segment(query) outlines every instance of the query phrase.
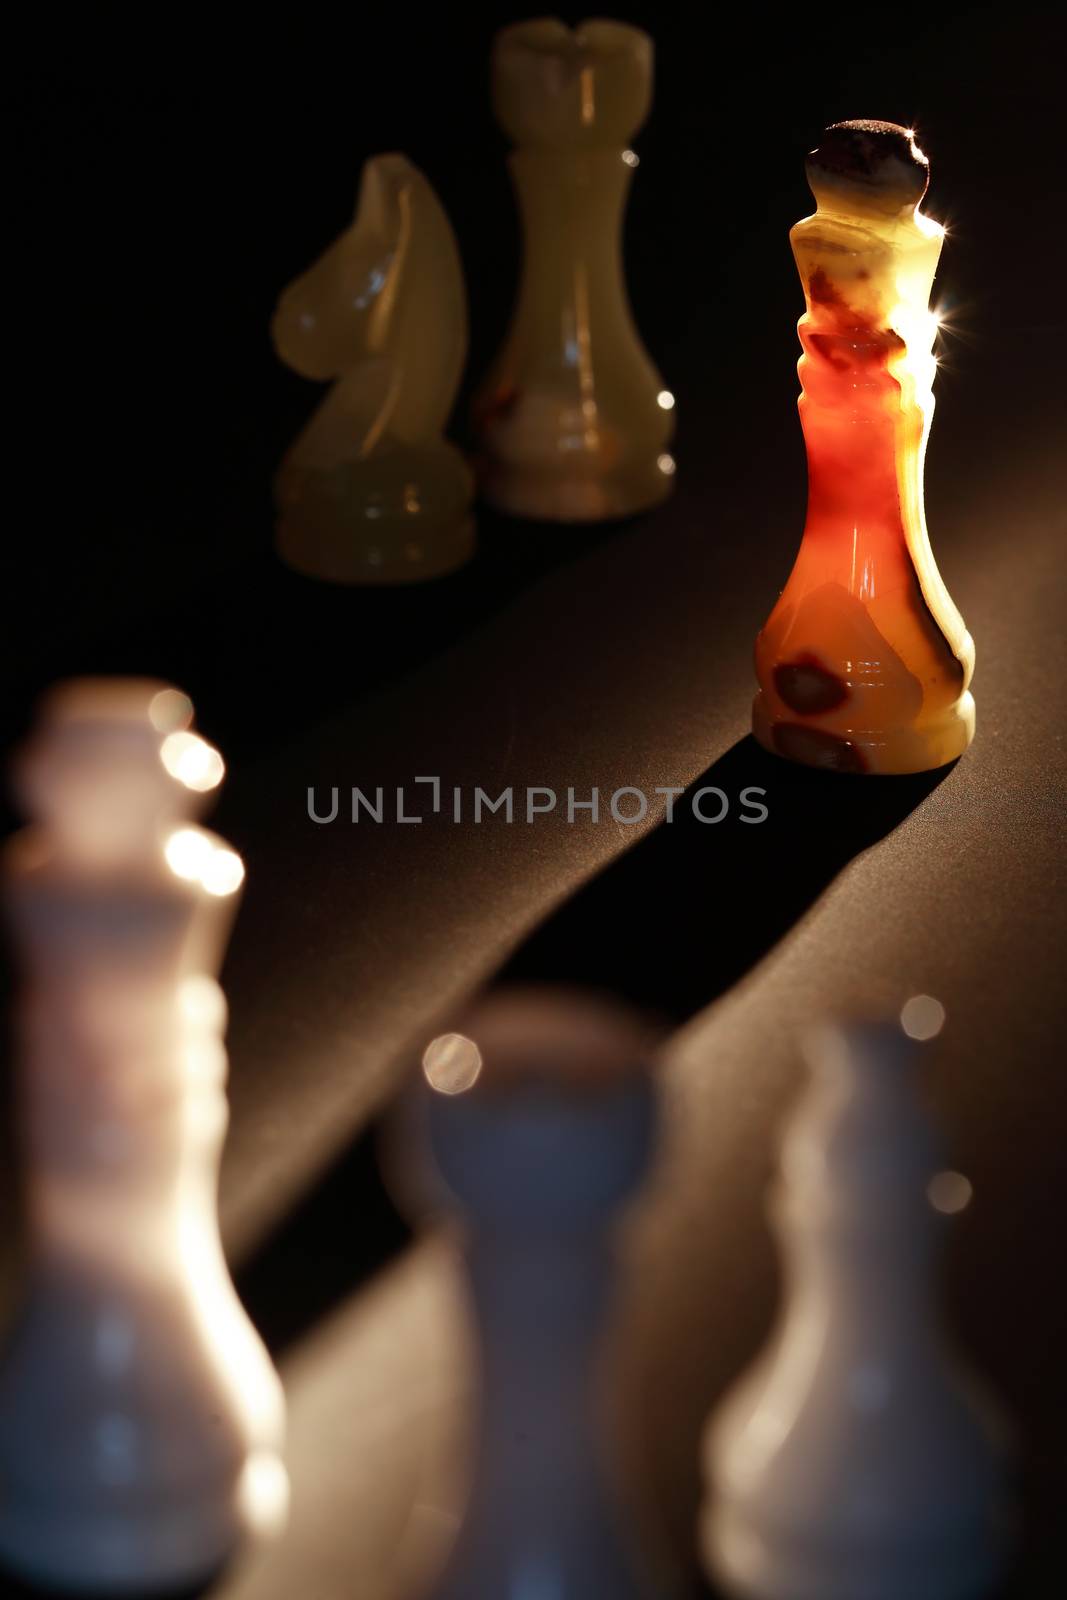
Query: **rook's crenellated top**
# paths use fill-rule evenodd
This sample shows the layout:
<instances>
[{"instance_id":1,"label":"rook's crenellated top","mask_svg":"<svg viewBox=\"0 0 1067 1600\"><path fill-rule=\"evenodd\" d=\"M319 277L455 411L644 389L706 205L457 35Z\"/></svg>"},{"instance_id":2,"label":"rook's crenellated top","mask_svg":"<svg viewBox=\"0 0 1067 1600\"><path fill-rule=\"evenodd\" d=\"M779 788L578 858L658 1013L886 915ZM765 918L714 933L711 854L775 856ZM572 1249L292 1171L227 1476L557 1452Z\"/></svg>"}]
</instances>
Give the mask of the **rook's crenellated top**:
<instances>
[{"instance_id":1,"label":"rook's crenellated top","mask_svg":"<svg viewBox=\"0 0 1067 1600\"><path fill-rule=\"evenodd\" d=\"M614 21L588 20L573 30L557 19L542 18L506 27L496 37L492 60L493 101L496 118L517 144L615 146L626 141L647 119L652 101L653 43L649 35L634 27Z\"/></svg>"}]
</instances>

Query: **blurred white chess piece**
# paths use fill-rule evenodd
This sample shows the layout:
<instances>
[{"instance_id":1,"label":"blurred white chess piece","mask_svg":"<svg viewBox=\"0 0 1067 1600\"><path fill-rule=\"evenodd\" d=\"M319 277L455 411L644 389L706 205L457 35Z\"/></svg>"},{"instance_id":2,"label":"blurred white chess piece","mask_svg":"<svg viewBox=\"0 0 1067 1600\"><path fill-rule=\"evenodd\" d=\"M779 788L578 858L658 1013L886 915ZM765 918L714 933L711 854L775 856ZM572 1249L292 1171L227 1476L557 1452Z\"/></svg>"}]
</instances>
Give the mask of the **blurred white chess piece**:
<instances>
[{"instance_id":1,"label":"blurred white chess piece","mask_svg":"<svg viewBox=\"0 0 1067 1600\"><path fill-rule=\"evenodd\" d=\"M935 1137L920 1102L914 1071L916 1047L895 1024L826 1029L808 1047L813 1080L786 1132L772 1214L784 1251L785 1301L775 1337L711 1419L704 1448L708 1497L701 1522L708 1571L727 1592L760 1600L959 1600L984 1593L995 1583L1007 1552L1009 1517L999 1430L988 1404L942 1343L933 1284L938 1200L944 1187Z\"/></svg>"},{"instance_id":2,"label":"blurred white chess piece","mask_svg":"<svg viewBox=\"0 0 1067 1600\"><path fill-rule=\"evenodd\" d=\"M440 1182L437 1205L459 1215L481 1364L482 1404L473 1484L458 1540L432 1599L644 1600L650 1593L630 1547L632 1536L617 1502L598 1406L601 1344L615 1273L612 1239L619 1212L645 1175L654 1139L655 1100L643 1032L628 1014L597 1000L564 993L504 989L481 1000L458 1032L433 1040L423 1059L427 1082L422 1140Z\"/></svg>"},{"instance_id":3,"label":"blurred white chess piece","mask_svg":"<svg viewBox=\"0 0 1067 1600\"><path fill-rule=\"evenodd\" d=\"M163 684L134 680L79 680L54 690L15 771L20 798L37 821L14 836L4 854L4 890L21 972L16 1014L20 1122L30 1231L29 1282L0 1365L0 1561L43 1583L110 1594L170 1588L203 1578L223 1563L246 1531L273 1528L284 1516L288 1485L280 1456L285 1411L279 1381L233 1290L220 1246L215 1203L217 1167L227 1119L224 997L214 977L235 908L244 866L221 839L187 820L223 777L219 753L189 729L193 709L185 696Z\"/></svg>"}]
</instances>

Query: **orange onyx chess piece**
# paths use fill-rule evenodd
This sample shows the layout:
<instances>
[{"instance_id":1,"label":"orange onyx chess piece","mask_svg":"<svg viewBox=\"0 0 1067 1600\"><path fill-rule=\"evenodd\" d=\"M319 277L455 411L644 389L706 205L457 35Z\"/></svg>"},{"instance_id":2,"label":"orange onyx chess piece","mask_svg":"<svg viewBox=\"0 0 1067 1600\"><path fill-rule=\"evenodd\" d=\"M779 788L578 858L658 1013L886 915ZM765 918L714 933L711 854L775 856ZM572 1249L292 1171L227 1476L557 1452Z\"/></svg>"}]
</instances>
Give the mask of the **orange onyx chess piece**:
<instances>
[{"instance_id":1,"label":"orange onyx chess piece","mask_svg":"<svg viewBox=\"0 0 1067 1600\"><path fill-rule=\"evenodd\" d=\"M809 497L803 540L788 582L755 644L759 689L753 708L754 735L768 750L809 765L858 773L905 773L935 769L959 757L974 736L974 701L968 690L974 663L974 644L937 570L929 542L923 506L923 464L933 405L935 317L928 304L945 230L917 209L928 184L928 162L910 130L885 122L855 121L833 125L805 165L818 210L794 226L789 236L808 302L800 324L800 411L808 459Z\"/></svg>"}]
</instances>

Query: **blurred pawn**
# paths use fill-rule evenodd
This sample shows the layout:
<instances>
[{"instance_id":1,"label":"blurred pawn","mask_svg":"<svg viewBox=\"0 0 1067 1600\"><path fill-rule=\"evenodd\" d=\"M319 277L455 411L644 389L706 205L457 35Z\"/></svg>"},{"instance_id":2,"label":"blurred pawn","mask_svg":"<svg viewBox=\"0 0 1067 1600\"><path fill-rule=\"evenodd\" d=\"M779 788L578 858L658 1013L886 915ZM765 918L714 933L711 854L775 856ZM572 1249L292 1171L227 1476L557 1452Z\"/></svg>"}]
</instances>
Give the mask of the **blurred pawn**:
<instances>
[{"instance_id":1,"label":"blurred pawn","mask_svg":"<svg viewBox=\"0 0 1067 1600\"><path fill-rule=\"evenodd\" d=\"M958 1600L986 1593L999 1577L1007 1551L1009 1518L1000 1430L985 1399L945 1349L938 1324L933 1266L940 1231L937 1212L960 1208L945 1190L966 1180L941 1171L937 1142L920 1102L915 1069L916 1047L895 1024L828 1028L813 1039L807 1053L813 1080L786 1132L771 1213L784 1253L786 1299L779 1326L768 1348L712 1417L704 1447L708 1498L701 1523L708 1570L728 1593L763 1600Z\"/></svg>"},{"instance_id":2,"label":"blurred pawn","mask_svg":"<svg viewBox=\"0 0 1067 1600\"><path fill-rule=\"evenodd\" d=\"M280 1382L229 1281L218 1233L215 1184L226 1121L225 999L215 977L244 875L241 859L216 835L191 822L224 775L221 755L191 730L192 705L177 689L142 679L77 680L52 691L15 769L18 796L35 820L6 843L2 889L20 970L16 1012L20 1138L31 1245L25 1298L0 1360L0 1561L40 1584L109 1596L176 1589L205 1578L223 1564L247 1533L272 1531L284 1513L288 1483L280 1455L284 1412Z\"/></svg>"},{"instance_id":3,"label":"blurred pawn","mask_svg":"<svg viewBox=\"0 0 1067 1600\"><path fill-rule=\"evenodd\" d=\"M428 1089L415 1108L417 1150L436 1185L436 1209L459 1214L480 1357L482 1398L473 1482L459 1536L431 1600L523 1600L649 1600L651 1592L634 1557L611 1486L612 1473L598 1415L601 1339L616 1277L611 1236L620 1211L642 1181L652 1155L656 1118L645 1031L632 1016L602 1001L566 992L502 990L480 1000L459 1031L433 1040L422 1059Z\"/></svg>"}]
</instances>

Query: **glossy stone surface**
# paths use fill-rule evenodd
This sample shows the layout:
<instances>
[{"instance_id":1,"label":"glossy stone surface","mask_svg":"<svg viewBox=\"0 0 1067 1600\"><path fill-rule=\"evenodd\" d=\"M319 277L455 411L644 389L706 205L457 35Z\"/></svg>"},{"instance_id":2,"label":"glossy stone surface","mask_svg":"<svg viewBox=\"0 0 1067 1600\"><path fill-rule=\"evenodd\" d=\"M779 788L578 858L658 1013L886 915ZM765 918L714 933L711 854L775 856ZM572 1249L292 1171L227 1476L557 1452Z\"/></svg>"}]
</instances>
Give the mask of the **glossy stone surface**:
<instances>
[{"instance_id":1,"label":"glossy stone surface","mask_svg":"<svg viewBox=\"0 0 1067 1600\"><path fill-rule=\"evenodd\" d=\"M753 733L767 748L796 761L848 772L899 773L934 769L960 756L974 735L974 702L968 690L974 663L974 644L937 570L926 529L921 480L932 411L937 321L928 304L945 230L918 211L929 168L910 131L886 123L848 123L829 128L806 165L818 211L793 227L790 237L808 305L798 327L802 345L800 411L808 456L809 498L803 541L787 585L757 640Z\"/></svg>"}]
</instances>

